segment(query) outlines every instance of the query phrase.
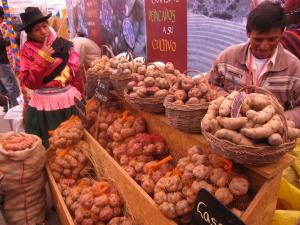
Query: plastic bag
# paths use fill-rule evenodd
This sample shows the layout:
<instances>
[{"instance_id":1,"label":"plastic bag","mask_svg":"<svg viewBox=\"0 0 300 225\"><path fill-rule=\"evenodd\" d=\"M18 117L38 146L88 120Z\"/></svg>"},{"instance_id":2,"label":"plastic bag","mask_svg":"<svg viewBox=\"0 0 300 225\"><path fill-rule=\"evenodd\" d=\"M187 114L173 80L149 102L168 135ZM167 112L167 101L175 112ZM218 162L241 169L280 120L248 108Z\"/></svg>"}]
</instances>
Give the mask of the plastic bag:
<instances>
[{"instance_id":1,"label":"plastic bag","mask_svg":"<svg viewBox=\"0 0 300 225\"><path fill-rule=\"evenodd\" d=\"M9 111L5 114L4 119L9 120L10 120L11 126L13 131L18 132L22 132L23 130L22 124L23 118L23 104L19 105L18 105L8 110Z\"/></svg>"},{"instance_id":2,"label":"plastic bag","mask_svg":"<svg viewBox=\"0 0 300 225\"><path fill-rule=\"evenodd\" d=\"M297 221L298 223L298 219L300 218L300 211L288 210L276 210L274 215L273 224L271 225L299 225L299 224L295 222Z\"/></svg>"}]
</instances>

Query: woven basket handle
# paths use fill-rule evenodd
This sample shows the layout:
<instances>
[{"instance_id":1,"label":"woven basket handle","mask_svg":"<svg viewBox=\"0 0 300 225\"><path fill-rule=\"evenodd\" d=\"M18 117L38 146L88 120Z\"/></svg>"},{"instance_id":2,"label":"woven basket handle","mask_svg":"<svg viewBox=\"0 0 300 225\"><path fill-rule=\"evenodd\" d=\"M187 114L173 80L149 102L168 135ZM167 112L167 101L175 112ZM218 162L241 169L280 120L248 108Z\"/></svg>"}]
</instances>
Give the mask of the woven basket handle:
<instances>
[{"instance_id":1,"label":"woven basket handle","mask_svg":"<svg viewBox=\"0 0 300 225\"><path fill-rule=\"evenodd\" d=\"M188 69L183 72L183 73L187 75L190 73L196 73L196 75L199 75L204 76L199 70L193 69Z\"/></svg>"},{"instance_id":2,"label":"woven basket handle","mask_svg":"<svg viewBox=\"0 0 300 225\"><path fill-rule=\"evenodd\" d=\"M106 45L103 45L101 46L102 52L105 52L103 50L105 50L108 54L109 52L108 58L110 56L112 58L116 57L115 56L112 50L112 48Z\"/></svg>"},{"instance_id":3,"label":"woven basket handle","mask_svg":"<svg viewBox=\"0 0 300 225\"><path fill-rule=\"evenodd\" d=\"M253 93L257 93L259 92L264 94L268 96L271 100L272 104L275 108L276 111L279 115L282 121L283 125L283 140L285 144L287 142L288 128L287 121L284 115L284 110L283 108L275 96L268 90L264 88L252 85L248 86L247 86L240 89L239 92L241 92L247 90L248 90Z\"/></svg>"}]
</instances>

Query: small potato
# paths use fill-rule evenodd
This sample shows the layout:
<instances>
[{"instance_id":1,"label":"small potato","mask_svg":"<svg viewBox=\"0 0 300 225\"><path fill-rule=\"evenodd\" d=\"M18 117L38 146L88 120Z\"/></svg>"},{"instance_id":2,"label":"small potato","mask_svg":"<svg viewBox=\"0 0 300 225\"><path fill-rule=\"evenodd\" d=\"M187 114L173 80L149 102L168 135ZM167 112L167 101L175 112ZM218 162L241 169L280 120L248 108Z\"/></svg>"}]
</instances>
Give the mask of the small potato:
<instances>
[{"instance_id":1,"label":"small potato","mask_svg":"<svg viewBox=\"0 0 300 225\"><path fill-rule=\"evenodd\" d=\"M110 221L108 220L112 219L113 215L113 212L111 207L107 206L103 208L100 212L99 219L102 221Z\"/></svg>"},{"instance_id":2,"label":"small potato","mask_svg":"<svg viewBox=\"0 0 300 225\"><path fill-rule=\"evenodd\" d=\"M183 216L189 213L189 211L190 213L192 209L187 200L180 200L182 201L178 201L176 204L176 212L178 216Z\"/></svg>"},{"instance_id":3,"label":"small potato","mask_svg":"<svg viewBox=\"0 0 300 225\"><path fill-rule=\"evenodd\" d=\"M221 187L223 188L219 188L215 193L215 196L219 201L225 205L226 205L230 204L233 200L233 196L229 189L227 188Z\"/></svg>"},{"instance_id":4,"label":"small potato","mask_svg":"<svg viewBox=\"0 0 300 225\"><path fill-rule=\"evenodd\" d=\"M166 202L168 198L167 199L167 194L163 191L159 191L161 192L156 192L154 195L154 200L156 204L160 205L164 202Z\"/></svg>"},{"instance_id":5,"label":"small potato","mask_svg":"<svg viewBox=\"0 0 300 225\"><path fill-rule=\"evenodd\" d=\"M158 91L153 95L156 97L163 97L168 95L169 93L169 91L165 89L162 89Z\"/></svg>"},{"instance_id":6,"label":"small potato","mask_svg":"<svg viewBox=\"0 0 300 225\"><path fill-rule=\"evenodd\" d=\"M176 204L178 202L182 199L182 193L180 192L171 192L173 193L168 193L167 196L167 201L170 203Z\"/></svg>"},{"instance_id":7,"label":"small potato","mask_svg":"<svg viewBox=\"0 0 300 225\"><path fill-rule=\"evenodd\" d=\"M211 168L203 165L200 165L196 167L193 170L193 174L198 180L202 180L208 178L209 176L209 175Z\"/></svg>"},{"instance_id":8,"label":"small potato","mask_svg":"<svg viewBox=\"0 0 300 225\"><path fill-rule=\"evenodd\" d=\"M146 87L150 87L154 86L155 82L155 79L152 77L146 77L144 80L145 85Z\"/></svg>"},{"instance_id":9,"label":"small potato","mask_svg":"<svg viewBox=\"0 0 300 225\"><path fill-rule=\"evenodd\" d=\"M248 192L249 188L249 183L245 178L239 177L234 177L231 181L229 185L229 190L235 195L240 196L244 195Z\"/></svg>"},{"instance_id":10,"label":"small potato","mask_svg":"<svg viewBox=\"0 0 300 225\"><path fill-rule=\"evenodd\" d=\"M175 99L178 100L185 102L187 99L187 95L185 91L183 90L177 90L176 92L175 90L174 96L175 94Z\"/></svg>"},{"instance_id":11,"label":"small potato","mask_svg":"<svg viewBox=\"0 0 300 225\"><path fill-rule=\"evenodd\" d=\"M195 97L191 97L185 104L188 105L199 104L200 103L199 99Z\"/></svg>"},{"instance_id":12,"label":"small potato","mask_svg":"<svg viewBox=\"0 0 300 225\"><path fill-rule=\"evenodd\" d=\"M198 88L194 87L190 89L188 93L188 97L190 98L195 97L198 99L202 94L200 90Z\"/></svg>"},{"instance_id":13,"label":"small potato","mask_svg":"<svg viewBox=\"0 0 300 225\"><path fill-rule=\"evenodd\" d=\"M162 203L159 207L163 214L167 216L168 218L173 219L177 217L175 205L167 202L163 202L165 203Z\"/></svg>"},{"instance_id":14,"label":"small potato","mask_svg":"<svg viewBox=\"0 0 300 225\"><path fill-rule=\"evenodd\" d=\"M107 195L105 194L103 195L102 195L98 197L95 198L94 201L95 206L99 207L103 207L108 205L109 203L109 199Z\"/></svg>"},{"instance_id":15,"label":"small potato","mask_svg":"<svg viewBox=\"0 0 300 225\"><path fill-rule=\"evenodd\" d=\"M108 198L109 200L109 204L112 208L116 207L120 207L122 205L122 201L120 197L118 196L120 195L114 194L110 194Z\"/></svg>"}]
</instances>

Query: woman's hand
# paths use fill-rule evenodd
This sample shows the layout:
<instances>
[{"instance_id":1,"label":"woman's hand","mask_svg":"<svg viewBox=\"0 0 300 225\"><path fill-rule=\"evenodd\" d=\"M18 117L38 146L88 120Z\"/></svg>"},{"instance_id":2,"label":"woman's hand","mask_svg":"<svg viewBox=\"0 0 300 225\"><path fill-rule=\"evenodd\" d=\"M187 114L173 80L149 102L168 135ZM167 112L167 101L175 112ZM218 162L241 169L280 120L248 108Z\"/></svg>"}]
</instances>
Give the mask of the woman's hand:
<instances>
[{"instance_id":1,"label":"woman's hand","mask_svg":"<svg viewBox=\"0 0 300 225\"><path fill-rule=\"evenodd\" d=\"M46 55L51 56L52 56L52 54L56 51L51 47L52 46L48 44L48 36L47 39L46 37L42 48L41 51L43 51Z\"/></svg>"}]
</instances>

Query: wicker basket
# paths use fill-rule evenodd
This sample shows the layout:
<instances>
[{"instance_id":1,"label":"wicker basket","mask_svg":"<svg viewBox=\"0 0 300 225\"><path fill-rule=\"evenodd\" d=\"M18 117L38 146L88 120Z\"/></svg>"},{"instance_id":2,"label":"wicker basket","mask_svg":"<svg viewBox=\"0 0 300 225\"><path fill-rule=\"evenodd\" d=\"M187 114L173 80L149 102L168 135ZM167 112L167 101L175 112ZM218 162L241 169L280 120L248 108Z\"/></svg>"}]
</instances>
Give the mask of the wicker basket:
<instances>
[{"instance_id":1,"label":"wicker basket","mask_svg":"<svg viewBox=\"0 0 300 225\"><path fill-rule=\"evenodd\" d=\"M89 74L89 72L87 72L87 78L85 86L86 94L86 96L90 97L94 95L97 84L97 80L100 79L105 80L111 83L110 80L110 72L105 72L100 74L94 75L96 74ZM103 53L105 49L107 55L111 57L114 57L114 55L111 48L106 45L102 45L102 51Z\"/></svg>"},{"instance_id":2,"label":"wicker basket","mask_svg":"<svg viewBox=\"0 0 300 225\"><path fill-rule=\"evenodd\" d=\"M164 106L166 111L166 115L169 121L170 125L179 130L187 132L196 133L201 133L201 127L199 121L203 120L202 119L205 115L207 111L208 107L208 102L207 104L185 105L178 105L173 103L175 99L175 95L170 95L165 98L164 102Z\"/></svg>"},{"instance_id":3,"label":"wicker basket","mask_svg":"<svg viewBox=\"0 0 300 225\"><path fill-rule=\"evenodd\" d=\"M212 150L221 155L238 163L246 165L258 166L272 163L277 160L281 157L286 153L291 151L295 148L296 142L294 141L287 141L287 135L288 129L286 120L283 114L283 110L275 97L269 91L259 87L250 86L242 89L239 91L243 91L247 89L253 89L258 91L269 96L273 100L272 103L275 107L277 112L280 116L283 122L283 126L284 130L283 138L284 144L277 146L249 146L237 145L229 141L222 139L217 138L212 134L207 132L202 129L202 133L212 149Z\"/></svg>"},{"instance_id":4,"label":"wicker basket","mask_svg":"<svg viewBox=\"0 0 300 225\"><path fill-rule=\"evenodd\" d=\"M163 105L163 104L165 97L147 97L143 98L137 97L133 97L128 94L128 90L127 87L124 91L124 96L126 101L135 109L139 111L143 111L153 113L164 113L165 109Z\"/></svg>"},{"instance_id":5,"label":"wicker basket","mask_svg":"<svg viewBox=\"0 0 300 225\"><path fill-rule=\"evenodd\" d=\"M124 97L124 89L127 88L127 84L131 81L132 81L132 77L131 74L126 75L121 73L119 74L111 74L110 77L111 82L113 87L117 92L120 97ZM132 54L130 53L128 53L129 57L131 61L130 62L132 63L131 67L131 71L132 71L134 67L134 63Z\"/></svg>"}]
</instances>

